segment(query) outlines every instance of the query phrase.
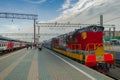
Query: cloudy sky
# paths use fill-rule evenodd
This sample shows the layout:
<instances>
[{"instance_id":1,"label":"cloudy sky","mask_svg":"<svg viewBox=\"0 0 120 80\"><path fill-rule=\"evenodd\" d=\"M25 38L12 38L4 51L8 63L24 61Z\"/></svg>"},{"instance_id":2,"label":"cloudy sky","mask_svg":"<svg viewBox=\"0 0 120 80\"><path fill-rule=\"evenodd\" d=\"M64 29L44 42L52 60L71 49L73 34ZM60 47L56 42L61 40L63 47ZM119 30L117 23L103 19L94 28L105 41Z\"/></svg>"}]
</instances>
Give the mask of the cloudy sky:
<instances>
[{"instance_id":1,"label":"cloudy sky","mask_svg":"<svg viewBox=\"0 0 120 80\"><path fill-rule=\"evenodd\" d=\"M25 13L36 14L40 17L38 17L38 22L68 22L73 23L90 24L98 24L99 22L99 16L102 14L104 17L104 24L108 24L112 25L112 24L116 25L116 30L120 30L119 28L120 24L120 0L0 0L0 12L4 12L19 13ZM14 32L33 32L33 21L29 20L25 20L9 19L2 19L1 17L0 22L0 32L6 32L4 33L11 32L11 33ZM46 31L43 29L41 29L43 33L47 31L47 28ZM53 32L57 31L58 33L57 29L53 29L52 32ZM64 31L65 33L65 29L60 29ZM48 31L50 31L52 30L50 29L48 29Z\"/></svg>"}]
</instances>

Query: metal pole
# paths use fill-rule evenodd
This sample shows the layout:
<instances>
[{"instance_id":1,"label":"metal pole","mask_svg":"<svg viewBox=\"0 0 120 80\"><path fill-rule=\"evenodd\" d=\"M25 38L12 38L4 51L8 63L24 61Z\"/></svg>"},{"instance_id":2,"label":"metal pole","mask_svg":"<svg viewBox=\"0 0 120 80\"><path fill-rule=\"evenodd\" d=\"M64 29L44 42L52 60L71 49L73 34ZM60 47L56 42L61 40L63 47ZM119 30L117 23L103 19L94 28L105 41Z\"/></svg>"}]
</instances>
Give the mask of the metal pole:
<instances>
[{"instance_id":1,"label":"metal pole","mask_svg":"<svg viewBox=\"0 0 120 80\"><path fill-rule=\"evenodd\" d=\"M115 37L115 27L113 27L113 37Z\"/></svg>"},{"instance_id":2,"label":"metal pole","mask_svg":"<svg viewBox=\"0 0 120 80\"><path fill-rule=\"evenodd\" d=\"M100 15L100 26L103 26L103 15Z\"/></svg>"},{"instance_id":3,"label":"metal pole","mask_svg":"<svg viewBox=\"0 0 120 80\"><path fill-rule=\"evenodd\" d=\"M109 28L109 37L111 40L111 28Z\"/></svg>"},{"instance_id":4,"label":"metal pole","mask_svg":"<svg viewBox=\"0 0 120 80\"><path fill-rule=\"evenodd\" d=\"M36 31L36 27L35 23L36 25L36 20L34 18L34 45L36 43L36 39L35 41L36 37L35 35Z\"/></svg>"},{"instance_id":5,"label":"metal pole","mask_svg":"<svg viewBox=\"0 0 120 80\"><path fill-rule=\"evenodd\" d=\"M38 41L39 43L40 33L40 26L38 26Z\"/></svg>"}]
</instances>

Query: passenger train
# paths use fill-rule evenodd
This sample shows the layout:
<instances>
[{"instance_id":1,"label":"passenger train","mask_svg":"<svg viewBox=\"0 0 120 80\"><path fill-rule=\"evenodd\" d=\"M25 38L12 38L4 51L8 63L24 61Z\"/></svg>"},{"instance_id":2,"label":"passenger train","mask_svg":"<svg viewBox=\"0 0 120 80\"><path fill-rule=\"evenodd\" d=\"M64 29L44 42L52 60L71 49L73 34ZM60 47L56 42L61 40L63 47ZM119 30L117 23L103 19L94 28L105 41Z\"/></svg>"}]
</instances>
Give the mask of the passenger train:
<instances>
[{"instance_id":1,"label":"passenger train","mask_svg":"<svg viewBox=\"0 0 120 80\"><path fill-rule=\"evenodd\" d=\"M85 28L78 29L72 32L65 34L55 37L48 41L46 41L44 42L44 46L57 52L64 55L77 60L81 62L83 64L89 67L96 69L101 72L108 72L110 67L110 66L114 64L114 58L113 54L109 53L105 53L104 50L103 35L104 27L95 25L90 25L92 26L83 27Z\"/></svg>"},{"instance_id":2,"label":"passenger train","mask_svg":"<svg viewBox=\"0 0 120 80\"><path fill-rule=\"evenodd\" d=\"M19 49L25 47L27 42L13 39L1 36L0 37L0 52L11 51L13 51L15 49Z\"/></svg>"}]
</instances>

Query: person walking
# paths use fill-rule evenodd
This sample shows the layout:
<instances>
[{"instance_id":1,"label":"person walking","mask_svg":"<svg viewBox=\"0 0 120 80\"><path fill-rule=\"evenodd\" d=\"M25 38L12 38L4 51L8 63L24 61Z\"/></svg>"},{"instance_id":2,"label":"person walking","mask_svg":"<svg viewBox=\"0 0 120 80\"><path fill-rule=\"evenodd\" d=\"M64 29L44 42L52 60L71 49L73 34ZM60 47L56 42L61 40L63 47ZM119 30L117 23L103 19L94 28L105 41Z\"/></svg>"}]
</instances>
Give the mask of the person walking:
<instances>
[{"instance_id":1,"label":"person walking","mask_svg":"<svg viewBox=\"0 0 120 80\"><path fill-rule=\"evenodd\" d=\"M38 48L41 52L42 48L42 44L38 44Z\"/></svg>"},{"instance_id":2,"label":"person walking","mask_svg":"<svg viewBox=\"0 0 120 80\"><path fill-rule=\"evenodd\" d=\"M29 44L26 45L27 51L29 47Z\"/></svg>"}]
</instances>

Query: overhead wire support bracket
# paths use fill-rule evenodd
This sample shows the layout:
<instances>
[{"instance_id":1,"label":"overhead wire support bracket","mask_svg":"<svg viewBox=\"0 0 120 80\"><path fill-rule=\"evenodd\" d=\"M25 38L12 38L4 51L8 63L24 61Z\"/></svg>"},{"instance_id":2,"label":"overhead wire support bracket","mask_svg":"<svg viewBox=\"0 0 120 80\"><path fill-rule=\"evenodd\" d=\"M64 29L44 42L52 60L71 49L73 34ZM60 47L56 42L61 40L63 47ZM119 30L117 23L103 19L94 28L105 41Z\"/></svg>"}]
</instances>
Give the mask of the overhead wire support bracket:
<instances>
[{"instance_id":1,"label":"overhead wire support bracket","mask_svg":"<svg viewBox=\"0 0 120 80\"><path fill-rule=\"evenodd\" d=\"M81 27L85 26L96 25L100 26L100 24L87 24L75 23L37 23L37 26L40 27ZM102 26L114 26L116 25L110 24L105 24Z\"/></svg>"},{"instance_id":2,"label":"overhead wire support bracket","mask_svg":"<svg viewBox=\"0 0 120 80\"><path fill-rule=\"evenodd\" d=\"M38 15L33 14L29 14L15 13L10 13L4 12L0 12L0 18L8 18L17 19L21 19L34 20L34 43L36 43L35 38L36 38L35 33L36 35L36 20L38 19Z\"/></svg>"},{"instance_id":3,"label":"overhead wire support bracket","mask_svg":"<svg viewBox=\"0 0 120 80\"><path fill-rule=\"evenodd\" d=\"M33 20L37 20L38 19L38 15L32 14L26 14L16 13L12 13L0 12L0 18L6 18L19 19L24 19Z\"/></svg>"}]
</instances>

